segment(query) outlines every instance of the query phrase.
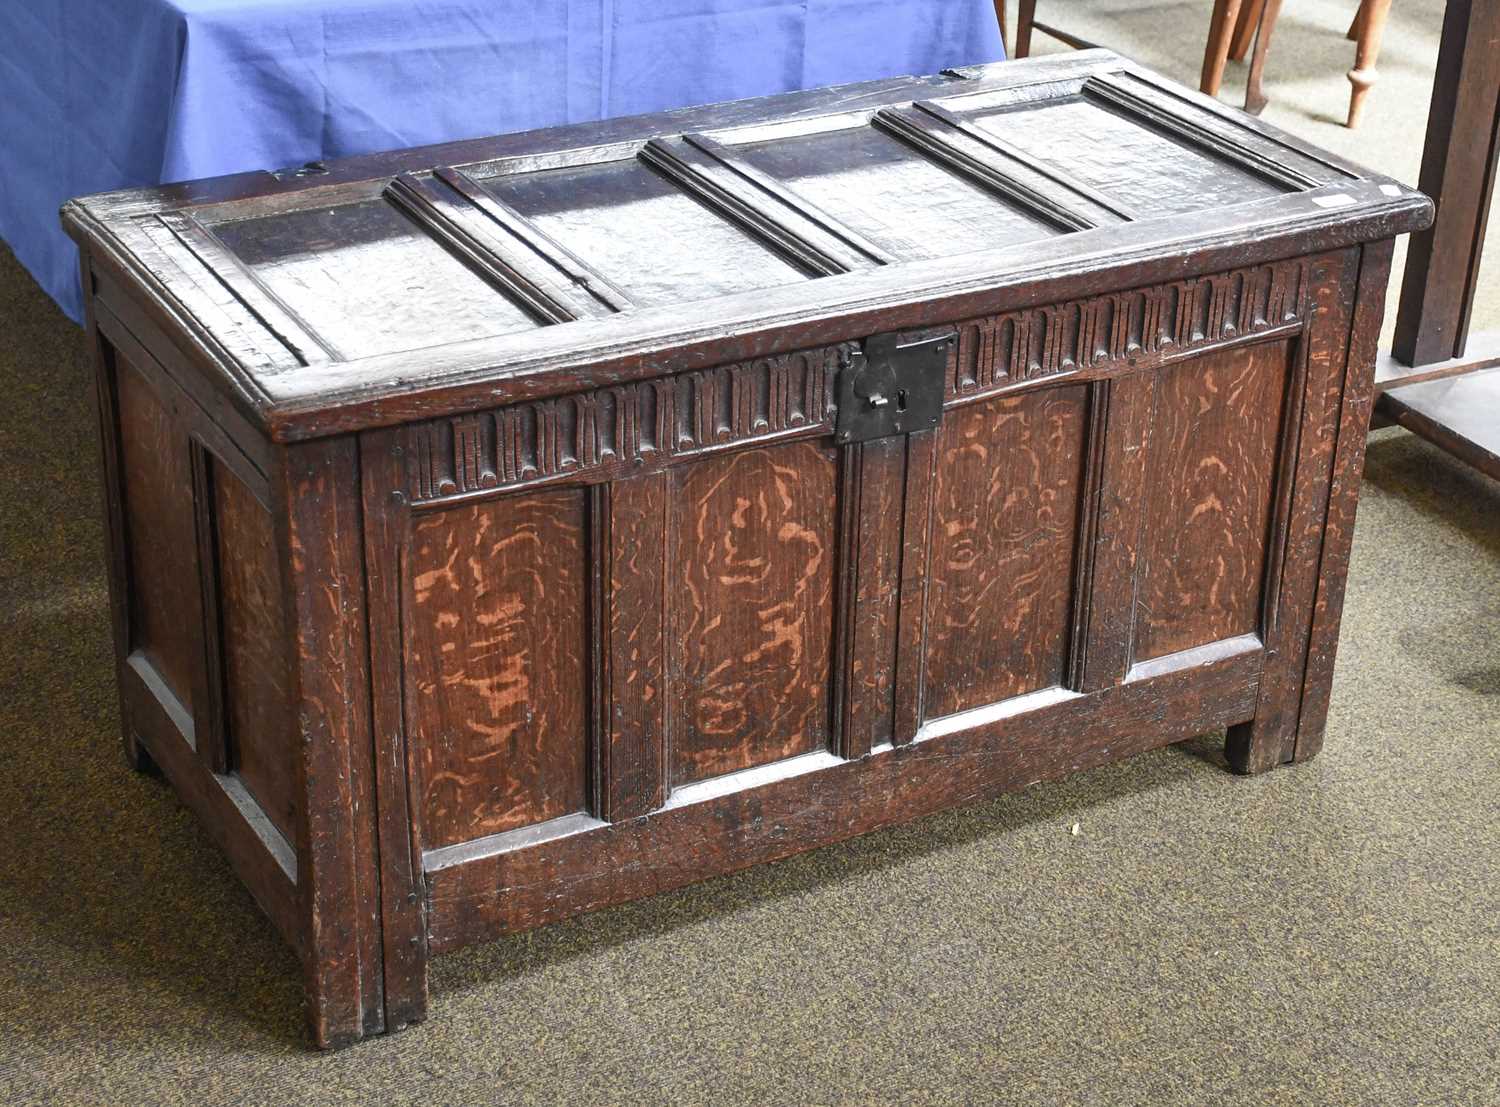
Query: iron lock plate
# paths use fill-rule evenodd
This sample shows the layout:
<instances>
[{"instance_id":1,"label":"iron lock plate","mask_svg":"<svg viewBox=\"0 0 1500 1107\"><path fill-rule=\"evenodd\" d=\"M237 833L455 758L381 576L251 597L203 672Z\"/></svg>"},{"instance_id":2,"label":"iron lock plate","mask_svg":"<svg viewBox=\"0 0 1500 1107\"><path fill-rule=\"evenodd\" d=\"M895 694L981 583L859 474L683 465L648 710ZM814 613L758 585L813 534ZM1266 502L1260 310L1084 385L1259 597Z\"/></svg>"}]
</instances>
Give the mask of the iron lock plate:
<instances>
[{"instance_id":1,"label":"iron lock plate","mask_svg":"<svg viewBox=\"0 0 1500 1107\"><path fill-rule=\"evenodd\" d=\"M950 333L928 337L903 339L895 334L875 335L864 342L862 356L856 356L837 378L837 415L834 435L838 443L851 443L931 428L940 422L944 397L947 355L954 336Z\"/></svg>"}]
</instances>

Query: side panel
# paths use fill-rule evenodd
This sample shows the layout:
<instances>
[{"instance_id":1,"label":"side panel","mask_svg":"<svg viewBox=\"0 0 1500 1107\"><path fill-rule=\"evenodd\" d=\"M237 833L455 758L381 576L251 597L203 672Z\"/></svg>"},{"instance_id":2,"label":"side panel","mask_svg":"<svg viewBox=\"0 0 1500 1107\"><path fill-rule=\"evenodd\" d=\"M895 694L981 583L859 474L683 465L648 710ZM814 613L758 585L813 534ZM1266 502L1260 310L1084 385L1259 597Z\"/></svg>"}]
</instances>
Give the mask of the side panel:
<instances>
[{"instance_id":1,"label":"side panel","mask_svg":"<svg viewBox=\"0 0 1500 1107\"><path fill-rule=\"evenodd\" d=\"M221 465L212 465L212 476L223 665L225 738L230 765L281 834L294 842L298 800L295 774L296 752L290 708L291 685L286 656L287 636L283 578L277 558L272 517L239 479Z\"/></svg>"},{"instance_id":2,"label":"side panel","mask_svg":"<svg viewBox=\"0 0 1500 1107\"><path fill-rule=\"evenodd\" d=\"M267 520L255 496L267 494L265 479L249 458L269 447L226 432L178 382L178 373L194 371L174 349L161 351L172 373L96 299L88 300L88 331L95 358L108 527L111 603L114 617L122 729L130 762L140 769L155 767L165 775L292 946L301 953L306 947L297 901L300 874L293 838L296 787L292 767L268 765L258 782L229 768L223 757L225 661L218 568L213 535L217 508L209 474L216 469L246 491L245 506ZM255 646L263 658L284 657L288 642L270 628ZM263 546L246 551L256 559L276 556ZM85 288L92 271L85 259Z\"/></svg>"},{"instance_id":3,"label":"side panel","mask_svg":"<svg viewBox=\"0 0 1500 1107\"><path fill-rule=\"evenodd\" d=\"M203 647L194 521L194 493L188 434L176 423L138 370L123 357L117 357L116 387L124 490L125 543L131 584L129 604L129 650L140 652L190 717L193 711L199 661Z\"/></svg>"}]
</instances>

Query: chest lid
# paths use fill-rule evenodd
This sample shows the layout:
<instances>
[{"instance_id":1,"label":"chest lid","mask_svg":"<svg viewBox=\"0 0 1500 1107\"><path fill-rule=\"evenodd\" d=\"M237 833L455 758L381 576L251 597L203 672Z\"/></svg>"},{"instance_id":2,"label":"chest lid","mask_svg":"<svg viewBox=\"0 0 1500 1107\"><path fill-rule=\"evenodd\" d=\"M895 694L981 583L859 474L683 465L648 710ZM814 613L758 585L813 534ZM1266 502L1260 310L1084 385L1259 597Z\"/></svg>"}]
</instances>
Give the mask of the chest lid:
<instances>
[{"instance_id":1,"label":"chest lid","mask_svg":"<svg viewBox=\"0 0 1500 1107\"><path fill-rule=\"evenodd\" d=\"M89 198L66 205L63 220L105 268L147 288L179 337L213 363L228 398L279 439L296 439L623 380L944 321L1120 282L1123 269L1134 282L1391 236L1422 225L1431 205L1413 190L1349 164L1099 50L1064 57L1009 63L379 155L273 174L259 173Z\"/></svg>"}]
</instances>

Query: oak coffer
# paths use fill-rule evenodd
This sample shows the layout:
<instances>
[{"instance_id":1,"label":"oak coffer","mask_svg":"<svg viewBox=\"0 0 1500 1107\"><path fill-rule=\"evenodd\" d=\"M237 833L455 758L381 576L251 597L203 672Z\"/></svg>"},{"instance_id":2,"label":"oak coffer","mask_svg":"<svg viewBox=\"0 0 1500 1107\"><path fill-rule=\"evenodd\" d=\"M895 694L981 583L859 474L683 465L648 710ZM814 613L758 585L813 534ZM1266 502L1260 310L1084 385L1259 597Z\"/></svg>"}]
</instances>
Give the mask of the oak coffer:
<instances>
[{"instance_id":1,"label":"oak coffer","mask_svg":"<svg viewBox=\"0 0 1500 1107\"><path fill-rule=\"evenodd\" d=\"M197 813L304 963L311 1035L323 1047L398 1028L424 1016L429 955L774 858L1202 733L1226 729L1229 762L1248 773L1315 754L1324 727L1393 237L1430 221L1428 199L1098 50L100 196L68 203L62 217L81 247L103 443L114 627L125 746L135 766L159 768Z\"/></svg>"}]
</instances>

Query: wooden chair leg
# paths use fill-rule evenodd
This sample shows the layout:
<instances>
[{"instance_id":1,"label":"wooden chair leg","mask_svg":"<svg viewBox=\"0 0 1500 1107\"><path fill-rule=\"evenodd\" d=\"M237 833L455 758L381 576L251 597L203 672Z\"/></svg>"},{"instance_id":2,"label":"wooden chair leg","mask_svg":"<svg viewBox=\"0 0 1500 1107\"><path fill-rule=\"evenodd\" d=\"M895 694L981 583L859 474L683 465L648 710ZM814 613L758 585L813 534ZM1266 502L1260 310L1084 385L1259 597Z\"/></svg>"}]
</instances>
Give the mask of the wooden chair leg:
<instances>
[{"instance_id":1,"label":"wooden chair leg","mask_svg":"<svg viewBox=\"0 0 1500 1107\"><path fill-rule=\"evenodd\" d=\"M1007 32L1007 0L994 0L994 7L1003 50L1007 59L1011 58L1011 54Z\"/></svg>"},{"instance_id":2,"label":"wooden chair leg","mask_svg":"<svg viewBox=\"0 0 1500 1107\"><path fill-rule=\"evenodd\" d=\"M1215 0L1208 40L1205 52L1200 87L1203 92L1211 96L1217 96L1226 64L1232 35L1241 5L1241 0Z\"/></svg>"},{"instance_id":3,"label":"wooden chair leg","mask_svg":"<svg viewBox=\"0 0 1500 1107\"><path fill-rule=\"evenodd\" d=\"M1347 126L1352 129L1358 125L1366 97L1377 78L1376 65L1384 29L1392 0L1362 0L1356 20L1359 33L1357 39L1355 65L1347 74L1352 86Z\"/></svg>"},{"instance_id":4,"label":"wooden chair leg","mask_svg":"<svg viewBox=\"0 0 1500 1107\"><path fill-rule=\"evenodd\" d=\"M1019 0L1017 21L1015 37L1015 58L1026 58L1030 52L1036 0Z\"/></svg>"},{"instance_id":5,"label":"wooden chair leg","mask_svg":"<svg viewBox=\"0 0 1500 1107\"><path fill-rule=\"evenodd\" d=\"M1360 33L1361 23L1364 7L1362 1L1352 19L1345 38L1351 41L1357 41Z\"/></svg>"},{"instance_id":6,"label":"wooden chair leg","mask_svg":"<svg viewBox=\"0 0 1500 1107\"><path fill-rule=\"evenodd\" d=\"M1236 22L1228 57L1237 62L1244 62L1261 20L1265 5L1265 0L1249 0L1243 4Z\"/></svg>"},{"instance_id":7,"label":"wooden chair leg","mask_svg":"<svg viewBox=\"0 0 1500 1107\"><path fill-rule=\"evenodd\" d=\"M1253 55L1246 88L1245 111L1258 116L1264 109L1268 101L1263 91L1262 81L1265 62L1274 28L1282 5L1282 0L1265 0L1265 5L1259 22Z\"/></svg>"}]
</instances>

